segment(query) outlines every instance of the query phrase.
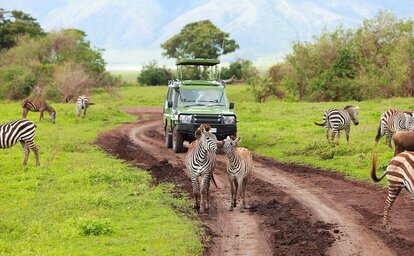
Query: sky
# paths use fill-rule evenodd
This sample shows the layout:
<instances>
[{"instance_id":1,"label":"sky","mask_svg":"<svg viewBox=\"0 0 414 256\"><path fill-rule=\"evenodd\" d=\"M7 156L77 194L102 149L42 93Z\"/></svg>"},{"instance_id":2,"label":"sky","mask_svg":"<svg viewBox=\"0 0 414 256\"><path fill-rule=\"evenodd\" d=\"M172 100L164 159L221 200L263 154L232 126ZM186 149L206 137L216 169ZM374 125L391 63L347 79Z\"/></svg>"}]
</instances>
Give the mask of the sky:
<instances>
[{"instance_id":1,"label":"sky","mask_svg":"<svg viewBox=\"0 0 414 256\"><path fill-rule=\"evenodd\" d=\"M324 30L332 30L339 26L346 28L358 28L364 20L372 18L382 9L391 11L399 18L411 18L414 13L414 1L367 0L267 0L109 0L0 0L0 8L7 10L19 10L31 14L47 32L67 28L76 28L84 31L94 47L104 49L104 57L108 69L137 69L154 60L163 65L173 65L174 60L162 56L161 44L177 33L188 23L208 19L223 31L230 33L230 38L235 40L241 47L235 52L221 57L222 62L227 63L240 58L249 59L260 65L269 65L282 61L291 48L292 43L296 41L310 41Z\"/></svg>"}]
</instances>

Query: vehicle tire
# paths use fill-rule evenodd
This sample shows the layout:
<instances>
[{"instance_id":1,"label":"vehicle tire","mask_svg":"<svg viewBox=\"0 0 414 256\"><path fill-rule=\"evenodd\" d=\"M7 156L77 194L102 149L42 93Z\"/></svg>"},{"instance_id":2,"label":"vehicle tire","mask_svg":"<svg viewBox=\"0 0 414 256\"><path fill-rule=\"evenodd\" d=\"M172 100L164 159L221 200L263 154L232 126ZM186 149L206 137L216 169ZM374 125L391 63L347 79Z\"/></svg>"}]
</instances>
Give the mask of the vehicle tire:
<instances>
[{"instance_id":1,"label":"vehicle tire","mask_svg":"<svg viewBox=\"0 0 414 256\"><path fill-rule=\"evenodd\" d=\"M166 148L172 148L172 137L171 130L169 126L168 125L165 129L165 142Z\"/></svg>"},{"instance_id":2,"label":"vehicle tire","mask_svg":"<svg viewBox=\"0 0 414 256\"><path fill-rule=\"evenodd\" d=\"M172 146L173 150L175 153L179 153L183 151L183 139L182 134L177 131L175 127L174 127L172 135Z\"/></svg>"}]
</instances>

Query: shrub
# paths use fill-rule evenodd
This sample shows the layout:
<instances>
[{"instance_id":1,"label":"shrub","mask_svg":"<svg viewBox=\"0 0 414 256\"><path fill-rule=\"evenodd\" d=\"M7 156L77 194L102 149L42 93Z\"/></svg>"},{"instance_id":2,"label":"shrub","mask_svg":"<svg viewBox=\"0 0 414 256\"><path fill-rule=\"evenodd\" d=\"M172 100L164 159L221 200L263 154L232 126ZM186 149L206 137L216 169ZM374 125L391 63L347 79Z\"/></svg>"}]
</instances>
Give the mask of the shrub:
<instances>
[{"instance_id":1,"label":"shrub","mask_svg":"<svg viewBox=\"0 0 414 256\"><path fill-rule=\"evenodd\" d=\"M85 219L80 222L79 226L81 230L81 234L83 235L90 236L96 236L109 234L113 233L113 230L108 219Z\"/></svg>"},{"instance_id":2,"label":"shrub","mask_svg":"<svg viewBox=\"0 0 414 256\"><path fill-rule=\"evenodd\" d=\"M143 69L137 79L138 83L148 85L166 85L168 82L168 80L172 79L172 74L170 70L169 70L165 67L159 67L155 61L154 61L144 66Z\"/></svg>"},{"instance_id":3,"label":"shrub","mask_svg":"<svg viewBox=\"0 0 414 256\"><path fill-rule=\"evenodd\" d=\"M250 60L238 59L234 62L230 63L229 67L223 67L221 70L221 78L224 79L229 79L234 76L237 79L242 79L246 80L250 78L256 74L257 72L256 68L255 68Z\"/></svg>"}]
</instances>

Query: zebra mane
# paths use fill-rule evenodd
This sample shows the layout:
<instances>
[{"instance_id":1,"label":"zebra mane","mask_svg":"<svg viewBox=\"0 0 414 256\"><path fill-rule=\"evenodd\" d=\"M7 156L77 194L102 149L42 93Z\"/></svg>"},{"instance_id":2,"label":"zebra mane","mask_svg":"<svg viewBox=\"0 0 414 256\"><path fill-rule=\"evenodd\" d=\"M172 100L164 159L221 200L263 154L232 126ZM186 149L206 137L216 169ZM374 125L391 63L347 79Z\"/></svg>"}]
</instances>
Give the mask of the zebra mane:
<instances>
[{"instance_id":1,"label":"zebra mane","mask_svg":"<svg viewBox=\"0 0 414 256\"><path fill-rule=\"evenodd\" d=\"M51 105L49 105L45 100L45 104L49 113L54 112L52 113L56 113L56 112Z\"/></svg>"},{"instance_id":2,"label":"zebra mane","mask_svg":"<svg viewBox=\"0 0 414 256\"><path fill-rule=\"evenodd\" d=\"M347 105L347 106L343 108L345 109L354 108L354 106L352 105Z\"/></svg>"}]
</instances>

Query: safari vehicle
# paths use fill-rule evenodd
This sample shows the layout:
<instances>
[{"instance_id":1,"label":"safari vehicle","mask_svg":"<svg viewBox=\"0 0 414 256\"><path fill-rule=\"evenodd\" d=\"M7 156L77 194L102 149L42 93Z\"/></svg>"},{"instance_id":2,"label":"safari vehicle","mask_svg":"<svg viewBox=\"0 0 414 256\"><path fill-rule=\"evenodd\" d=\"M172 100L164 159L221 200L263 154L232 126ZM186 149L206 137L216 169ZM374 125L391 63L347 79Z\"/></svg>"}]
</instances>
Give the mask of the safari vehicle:
<instances>
[{"instance_id":1,"label":"safari vehicle","mask_svg":"<svg viewBox=\"0 0 414 256\"><path fill-rule=\"evenodd\" d=\"M168 89L163 110L163 123L165 134L165 143L167 148L173 148L174 153L182 152L184 148L183 144L185 140L191 143L195 138L194 134L197 128L202 124L209 124L213 133L221 140L230 135L236 135L237 131L236 121L236 115L233 113L234 103L228 101L225 89L226 86L224 82L219 80L219 74L217 66L221 61L214 59L192 59L184 58L176 61L177 69L177 79L168 81Z\"/></svg>"}]
</instances>

